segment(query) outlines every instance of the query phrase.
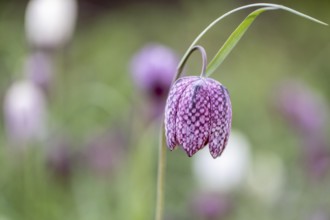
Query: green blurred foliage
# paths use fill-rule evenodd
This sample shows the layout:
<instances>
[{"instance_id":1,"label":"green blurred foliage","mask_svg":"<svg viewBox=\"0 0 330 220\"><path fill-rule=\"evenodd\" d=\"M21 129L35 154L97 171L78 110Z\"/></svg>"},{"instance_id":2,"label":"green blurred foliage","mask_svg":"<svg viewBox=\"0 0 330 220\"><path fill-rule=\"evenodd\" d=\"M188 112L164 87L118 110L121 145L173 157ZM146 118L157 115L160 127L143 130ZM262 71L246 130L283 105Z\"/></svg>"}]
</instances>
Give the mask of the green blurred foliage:
<instances>
[{"instance_id":1,"label":"green blurred foliage","mask_svg":"<svg viewBox=\"0 0 330 220\"><path fill-rule=\"evenodd\" d=\"M39 146L21 155L13 155L9 152L2 119L0 129L0 220L29 219L62 219L98 220L107 219L152 219L154 213L159 121L148 123L144 113L145 97L134 87L128 67L132 55L147 42L159 42L174 48L180 56L199 33L215 18L234 8L253 1L193 1L183 0L173 5L134 3L107 10L92 18L79 20L77 31L70 45L56 56L56 77L49 100L50 135L62 133L70 137L77 152L83 151L85 143L90 136L119 124L124 127L123 135L129 143L117 173L102 178L85 169L84 161L74 167L74 172L68 182L62 183L47 169L44 146ZM273 11L260 16L220 68L213 76L229 89L233 108L233 127L245 133L252 143L254 153L263 150L274 152L281 156L285 164L286 178L284 191L280 203L270 207L252 197L242 189L235 193L235 211L228 219L304 219L316 209L330 207L328 180L312 184L304 173L300 161L300 142L296 135L272 109L272 91L279 82L285 79L292 78L307 82L312 88L325 96L326 100L330 100L330 64L328 60L330 56L329 29L283 11ZM29 51L24 35L24 18L25 2L3 0L0 4L0 98L4 95L11 82L23 76L24 60ZM191 172L191 160L180 149L168 154L165 213L174 219L192 219L188 207L191 198L198 189ZM204 37L201 43L207 51L210 59L229 35L248 13L244 11L230 16ZM328 23L330 3L326 1L308 2L282 0L277 2L308 14ZM194 54L188 63L187 74L194 75L200 73L200 57Z\"/></svg>"}]
</instances>

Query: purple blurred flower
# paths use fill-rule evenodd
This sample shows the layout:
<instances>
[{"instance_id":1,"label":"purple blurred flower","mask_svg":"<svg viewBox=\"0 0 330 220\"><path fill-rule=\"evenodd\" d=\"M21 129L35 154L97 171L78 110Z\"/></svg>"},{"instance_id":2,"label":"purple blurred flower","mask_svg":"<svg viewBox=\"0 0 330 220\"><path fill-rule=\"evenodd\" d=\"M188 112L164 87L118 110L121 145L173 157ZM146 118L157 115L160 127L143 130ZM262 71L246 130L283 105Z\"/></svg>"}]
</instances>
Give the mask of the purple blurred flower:
<instances>
[{"instance_id":1,"label":"purple blurred flower","mask_svg":"<svg viewBox=\"0 0 330 220\"><path fill-rule=\"evenodd\" d=\"M230 132L231 126L232 111L230 99L227 89L218 82L210 78L191 76L178 79L171 88L167 101L165 111L165 125L167 145L171 151L178 145L181 145L189 157L195 154L198 150L202 149L205 145L209 144L209 149L213 158L220 156L227 144Z\"/></svg>"},{"instance_id":2,"label":"purple blurred flower","mask_svg":"<svg viewBox=\"0 0 330 220\"><path fill-rule=\"evenodd\" d=\"M309 138L303 141L304 146L304 161L307 172L309 176L312 180L318 180L323 179L328 173L329 175L330 167L330 150L329 146L326 141L323 137L316 137L312 138Z\"/></svg>"},{"instance_id":3,"label":"purple blurred flower","mask_svg":"<svg viewBox=\"0 0 330 220\"><path fill-rule=\"evenodd\" d=\"M113 173L119 166L122 161L123 157L123 152L126 144L123 138L119 132L107 132L107 133L95 137L91 139L87 145L84 154L84 159L87 163L88 167L96 174L102 176L106 176Z\"/></svg>"},{"instance_id":4,"label":"purple blurred flower","mask_svg":"<svg viewBox=\"0 0 330 220\"><path fill-rule=\"evenodd\" d=\"M325 133L328 117L328 109L325 100L318 94L313 91L306 85L298 81L288 81L280 85L276 97L276 104L279 111L287 120L299 133L303 148L303 160L307 172L312 180L322 179L328 173L330 166L330 157L329 146L327 143Z\"/></svg>"},{"instance_id":5,"label":"purple blurred flower","mask_svg":"<svg viewBox=\"0 0 330 220\"><path fill-rule=\"evenodd\" d=\"M304 135L314 135L318 133L322 133L326 124L327 116L326 108L324 100L307 86L299 82L295 81L289 81L284 83L279 87L276 98L276 103L277 107L280 112L290 123Z\"/></svg>"},{"instance_id":6,"label":"purple blurred flower","mask_svg":"<svg viewBox=\"0 0 330 220\"><path fill-rule=\"evenodd\" d=\"M5 97L4 104L4 114L5 124L9 139L13 142L18 144L22 144L34 140L39 140L42 138L45 131L45 123L46 111L45 100L43 95L41 91L32 83L28 81L21 81L13 84L9 89Z\"/></svg>"},{"instance_id":7,"label":"purple blurred flower","mask_svg":"<svg viewBox=\"0 0 330 220\"><path fill-rule=\"evenodd\" d=\"M74 162L74 157L70 144L67 139L61 138L57 138L56 140L52 141L49 147L46 158L47 164L47 166L52 173L56 177L60 180L68 180L72 173L72 170Z\"/></svg>"},{"instance_id":8,"label":"purple blurred flower","mask_svg":"<svg viewBox=\"0 0 330 220\"><path fill-rule=\"evenodd\" d=\"M197 196L193 199L191 207L192 210L191 210L193 214L198 216L201 219L210 220L221 219L225 217L229 214L233 207L232 208L232 203L229 198L225 197L212 193L205 193Z\"/></svg>"},{"instance_id":9,"label":"purple blurred flower","mask_svg":"<svg viewBox=\"0 0 330 220\"><path fill-rule=\"evenodd\" d=\"M310 220L330 220L330 216L328 212L322 209L315 211L314 213L307 218L305 219Z\"/></svg>"},{"instance_id":10,"label":"purple blurred flower","mask_svg":"<svg viewBox=\"0 0 330 220\"><path fill-rule=\"evenodd\" d=\"M178 59L175 53L170 49L166 47L159 44L148 44L135 54L133 58L130 66L135 85L148 94L152 99L159 100L164 100L169 90L172 81L176 72L176 68L178 63Z\"/></svg>"},{"instance_id":11,"label":"purple blurred flower","mask_svg":"<svg viewBox=\"0 0 330 220\"><path fill-rule=\"evenodd\" d=\"M26 61L25 73L30 80L45 91L48 91L51 84L52 79L53 75L53 64L50 55L44 52L36 52L31 54L30 55Z\"/></svg>"}]
</instances>

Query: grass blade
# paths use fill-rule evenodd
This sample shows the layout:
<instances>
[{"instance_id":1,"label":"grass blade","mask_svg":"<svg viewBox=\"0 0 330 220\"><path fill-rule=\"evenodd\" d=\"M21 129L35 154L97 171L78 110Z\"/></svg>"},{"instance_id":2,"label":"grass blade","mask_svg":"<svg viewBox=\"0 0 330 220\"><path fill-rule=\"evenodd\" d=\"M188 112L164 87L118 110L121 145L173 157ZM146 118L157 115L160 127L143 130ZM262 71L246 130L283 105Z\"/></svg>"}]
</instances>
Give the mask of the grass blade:
<instances>
[{"instance_id":1,"label":"grass blade","mask_svg":"<svg viewBox=\"0 0 330 220\"><path fill-rule=\"evenodd\" d=\"M182 58L178 66L177 71L177 77L181 73L185 62L189 53L189 52L206 33L211 28L220 21L226 17L238 11L243 10L248 8L259 7L265 7L259 10L262 10L260 11L256 10L256 11L252 12L254 13L258 11L257 14L259 14L266 10L270 10L281 9L297 15L323 25L327 25L327 24L312 17L282 5L273 4L267 3L254 3L256 4L251 4L240 7L232 10L219 17L206 27L197 37L191 44ZM225 42L229 45L235 46L238 41L234 44L230 42L228 42L229 39ZM227 50L230 48L224 48L227 49L223 52L228 52L227 54L228 56L229 52L233 49ZM252 21L250 24L252 23L255 18L253 19L253 15L252 18L250 16L249 20ZM212 60L211 63L216 63L218 62ZM216 54L220 57L224 56L220 54ZM211 66L210 70L214 68L215 67ZM241 29L245 32L246 30ZM247 28L250 26L248 24ZM220 61L219 66L221 63Z\"/></svg>"}]
</instances>

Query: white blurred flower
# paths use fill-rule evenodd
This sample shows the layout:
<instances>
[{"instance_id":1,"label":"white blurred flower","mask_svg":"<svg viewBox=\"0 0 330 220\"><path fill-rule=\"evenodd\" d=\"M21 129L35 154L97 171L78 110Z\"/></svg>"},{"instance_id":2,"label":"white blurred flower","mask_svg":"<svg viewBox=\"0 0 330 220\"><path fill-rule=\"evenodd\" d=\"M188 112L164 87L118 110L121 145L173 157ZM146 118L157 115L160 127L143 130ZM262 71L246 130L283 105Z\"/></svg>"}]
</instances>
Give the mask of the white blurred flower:
<instances>
[{"instance_id":1,"label":"white blurred flower","mask_svg":"<svg viewBox=\"0 0 330 220\"><path fill-rule=\"evenodd\" d=\"M39 89L32 83L28 81L21 81L13 84L9 89L6 94L4 101L4 119L7 132L9 138L13 143L18 144L22 144L29 141L36 140L40 140L43 136L45 129L45 121L46 111L45 100L43 95Z\"/></svg>"},{"instance_id":2,"label":"white blurred flower","mask_svg":"<svg viewBox=\"0 0 330 220\"><path fill-rule=\"evenodd\" d=\"M284 166L281 158L273 153L260 153L255 156L254 162L249 172L248 179L248 183L247 187L248 191L258 198L261 202L271 204L277 201L281 195L284 183Z\"/></svg>"},{"instance_id":3,"label":"white blurred flower","mask_svg":"<svg viewBox=\"0 0 330 220\"><path fill-rule=\"evenodd\" d=\"M227 147L226 148L220 158L214 159L210 157L207 148L206 148L198 153L193 158L193 171L198 182L201 188L208 191L215 191L228 192L240 186L247 174L250 161L250 145L248 141L244 135L237 131L232 130Z\"/></svg>"},{"instance_id":4,"label":"white blurred flower","mask_svg":"<svg viewBox=\"0 0 330 220\"><path fill-rule=\"evenodd\" d=\"M27 7L26 11L25 20L25 24L26 32L28 40L33 46L40 47L52 48L61 46L67 42L71 38L74 31L76 21L77 13L77 4L76 0L30 0Z\"/></svg>"}]
</instances>

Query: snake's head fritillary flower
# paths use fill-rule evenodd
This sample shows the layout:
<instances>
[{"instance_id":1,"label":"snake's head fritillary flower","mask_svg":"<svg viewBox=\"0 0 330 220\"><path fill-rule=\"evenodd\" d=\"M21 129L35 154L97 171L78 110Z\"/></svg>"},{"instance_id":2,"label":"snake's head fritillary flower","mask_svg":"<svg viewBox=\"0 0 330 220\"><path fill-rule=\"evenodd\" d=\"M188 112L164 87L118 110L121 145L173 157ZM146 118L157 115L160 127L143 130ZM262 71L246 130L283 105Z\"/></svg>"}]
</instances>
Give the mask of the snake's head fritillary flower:
<instances>
[{"instance_id":1,"label":"snake's head fritillary flower","mask_svg":"<svg viewBox=\"0 0 330 220\"><path fill-rule=\"evenodd\" d=\"M140 89L152 98L156 100L165 100L168 92L170 88L172 80L176 72L176 68L178 63L178 58L174 52L169 48L160 44L148 44L135 54L132 60L131 65L131 72L135 85Z\"/></svg>"},{"instance_id":2,"label":"snake's head fritillary flower","mask_svg":"<svg viewBox=\"0 0 330 220\"><path fill-rule=\"evenodd\" d=\"M165 130L167 145L170 150L174 150L177 145L181 145L189 157L193 156L196 152L208 144L210 152L213 158L220 156L227 144L231 128L232 110L229 94L226 88L218 82L210 78L192 76L180 78L175 82L170 91L167 101L165 111Z\"/></svg>"}]
</instances>

